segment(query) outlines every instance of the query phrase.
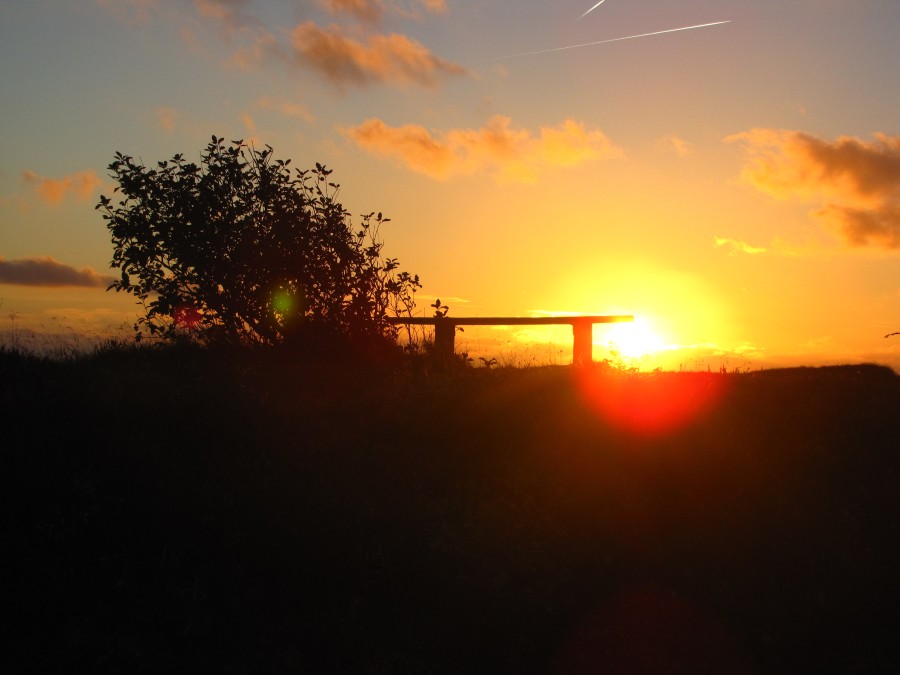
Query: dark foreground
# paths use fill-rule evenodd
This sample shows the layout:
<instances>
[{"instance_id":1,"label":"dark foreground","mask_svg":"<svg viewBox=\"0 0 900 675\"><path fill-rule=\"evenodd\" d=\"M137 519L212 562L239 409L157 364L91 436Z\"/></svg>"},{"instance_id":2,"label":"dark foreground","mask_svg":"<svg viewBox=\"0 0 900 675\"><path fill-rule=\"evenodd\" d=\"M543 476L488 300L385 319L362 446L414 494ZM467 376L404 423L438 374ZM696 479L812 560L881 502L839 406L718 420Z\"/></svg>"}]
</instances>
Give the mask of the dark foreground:
<instances>
[{"instance_id":1,"label":"dark foreground","mask_svg":"<svg viewBox=\"0 0 900 675\"><path fill-rule=\"evenodd\" d=\"M308 673L877 673L900 668L900 381L890 370L869 366L724 375L678 374L632 377L598 373L582 383L567 369L457 372L437 375L405 369L353 370L292 365L282 356L112 353L55 365L0 352L0 402L5 502L4 659L21 671Z\"/></svg>"}]
</instances>

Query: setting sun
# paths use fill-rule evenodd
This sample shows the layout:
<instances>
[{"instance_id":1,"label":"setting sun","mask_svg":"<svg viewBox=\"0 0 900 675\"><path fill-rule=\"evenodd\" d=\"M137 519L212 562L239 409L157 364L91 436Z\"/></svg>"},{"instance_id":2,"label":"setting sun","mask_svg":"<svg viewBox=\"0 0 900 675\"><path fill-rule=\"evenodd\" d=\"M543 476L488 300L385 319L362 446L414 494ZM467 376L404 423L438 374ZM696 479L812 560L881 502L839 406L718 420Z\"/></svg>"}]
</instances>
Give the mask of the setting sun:
<instances>
[{"instance_id":1,"label":"setting sun","mask_svg":"<svg viewBox=\"0 0 900 675\"><path fill-rule=\"evenodd\" d=\"M0 0L0 130L0 402L6 474L10 626L3 659L45 673L94 664L112 672L166 672L194 662L210 672L634 673L899 672L900 491L900 0L518 0Z\"/></svg>"},{"instance_id":2,"label":"setting sun","mask_svg":"<svg viewBox=\"0 0 900 675\"><path fill-rule=\"evenodd\" d=\"M641 317L636 317L632 323L615 324L609 328L602 343L623 357L632 358L637 358L658 352L666 348L666 344L657 332L652 328L647 320Z\"/></svg>"}]
</instances>

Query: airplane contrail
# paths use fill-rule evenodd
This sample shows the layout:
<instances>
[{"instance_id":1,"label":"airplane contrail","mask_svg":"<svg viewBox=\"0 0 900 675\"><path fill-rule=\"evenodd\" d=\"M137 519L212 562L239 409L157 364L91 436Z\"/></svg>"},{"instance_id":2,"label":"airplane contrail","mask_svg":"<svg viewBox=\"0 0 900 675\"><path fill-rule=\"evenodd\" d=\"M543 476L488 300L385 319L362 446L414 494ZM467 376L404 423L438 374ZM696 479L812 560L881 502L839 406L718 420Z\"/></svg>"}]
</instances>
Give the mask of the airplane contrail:
<instances>
[{"instance_id":1,"label":"airplane contrail","mask_svg":"<svg viewBox=\"0 0 900 675\"><path fill-rule=\"evenodd\" d=\"M479 62L488 62L556 52L590 46L651 36L714 26L728 23L732 20L726 20L696 25L664 30L629 36L609 39L593 42L554 48L536 51L509 55L484 59Z\"/></svg>"},{"instance_id":2,"label":"airplane contrail","mask_svg":"<svg viewBox=\"0 0 900 675\"><path fill-rule=\"evenodd\" d=\"M596 9L606 1L607 0L600 0L600 2L598 2L593 6L581 15L578 20L580 20L589 14Z\"/></svg>"}]
</instances>

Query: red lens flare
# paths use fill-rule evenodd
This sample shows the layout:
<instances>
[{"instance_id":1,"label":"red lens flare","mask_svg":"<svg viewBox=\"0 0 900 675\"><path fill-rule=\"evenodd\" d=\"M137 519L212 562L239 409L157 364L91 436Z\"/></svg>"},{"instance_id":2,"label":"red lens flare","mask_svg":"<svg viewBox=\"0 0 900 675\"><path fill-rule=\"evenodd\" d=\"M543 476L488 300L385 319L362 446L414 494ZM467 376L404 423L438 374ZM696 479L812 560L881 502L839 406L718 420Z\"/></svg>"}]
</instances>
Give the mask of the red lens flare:
<instances>
[{"instance_id":1,"label":"red lens flare","mask_svg":"<svg viewBox=\"0 0 900 675\"><path fill-rule=\"evenodd\" d=\"M172 317L176 326L180 328L191 329L195 328L200 322L202 318L202 313L197 307L183 305L175 308Z\"/></svg>"},{"instance_id":2,"label":"red lens flare","mask_svg":"<svg viewBox=\"0 0 900 675\"><path fill-rule=\"evenodd\" d=\"M728 380L726 376L716 373L665 373L623 374L586 371L579 379L580 390L587 405L612 426L641 436L658 437L680 430L714 407L724 394Z\"/></svg>"}]
</instances>

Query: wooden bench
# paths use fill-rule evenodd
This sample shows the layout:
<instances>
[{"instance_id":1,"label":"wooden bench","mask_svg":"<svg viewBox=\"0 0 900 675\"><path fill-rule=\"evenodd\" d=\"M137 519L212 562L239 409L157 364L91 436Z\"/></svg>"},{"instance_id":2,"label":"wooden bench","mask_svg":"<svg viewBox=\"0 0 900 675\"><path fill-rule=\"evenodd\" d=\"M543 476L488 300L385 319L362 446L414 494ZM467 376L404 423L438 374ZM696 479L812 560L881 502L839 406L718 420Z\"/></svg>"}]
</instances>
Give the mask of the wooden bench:
<instances>
[{"instance_id":1,"label":"wooden bench","mask_svg":"<svg viewBox=\"0 0 900 675\"><path fill-rule=\"evenodd\" d=\"M510 326L533 325L571 325L573 329L573 365L583 365L592 363L592 328L594 324L633 322L633 315L607 315L605 316L492 317L388 317L389 323L396 325L433 325L435 329L434 346L436 354L441 357L448 357L454 355L456 327L468 325L506 325Z\"/></svg>"}]
</instances>

